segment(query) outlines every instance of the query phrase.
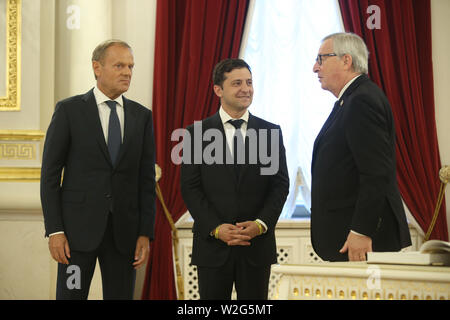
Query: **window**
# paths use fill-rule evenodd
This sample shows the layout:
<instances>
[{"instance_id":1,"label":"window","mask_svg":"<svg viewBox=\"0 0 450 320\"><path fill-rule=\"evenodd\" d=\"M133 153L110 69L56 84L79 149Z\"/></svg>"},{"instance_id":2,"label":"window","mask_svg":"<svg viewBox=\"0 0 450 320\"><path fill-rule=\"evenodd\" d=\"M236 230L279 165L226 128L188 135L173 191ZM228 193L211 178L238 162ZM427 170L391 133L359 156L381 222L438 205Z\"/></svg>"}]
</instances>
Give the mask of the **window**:
<instances>
[{"instance_id":1,"label":"window","mask_svg":"<svg viewBox=\"0 0 450 320\"><path fill-rule=\"evenodd\" d=\"M290 181L290 193L280 218L290 218L297 207L304 206L309 211L310 206L311 162L314 140L329 114L336 99L332 94L321 89L317 76L312 70L322 39L329 34L344 31L337 0L253 0L251 6L252 14L249 15L247 42L243 45L241 56L248 62L252 69L254 90L254 98L250 111L255 115L281 125L287 158Z\"/></svg>"}]
</instances>

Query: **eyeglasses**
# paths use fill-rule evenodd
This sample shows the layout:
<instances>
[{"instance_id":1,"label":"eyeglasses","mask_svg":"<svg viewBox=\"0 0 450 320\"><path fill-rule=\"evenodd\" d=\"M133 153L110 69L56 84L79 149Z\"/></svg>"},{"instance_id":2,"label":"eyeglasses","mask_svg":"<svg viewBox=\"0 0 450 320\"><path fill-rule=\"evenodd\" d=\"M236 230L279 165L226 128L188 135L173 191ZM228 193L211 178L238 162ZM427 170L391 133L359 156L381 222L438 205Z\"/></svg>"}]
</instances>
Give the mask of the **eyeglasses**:
<instances>
[{"instance_id":1,"label":"eyeglasses","mask_svg":"<svg viewBox=\"0 0 450 320\"><path fill-rule=\"evenodd\" d=\"M325 57L336 56L338 55L334 53L330 53L326 54L318 54L316 60L317 64L321 66L323 62L323 58L321 57Z\"/></svg>"}]
</instances>

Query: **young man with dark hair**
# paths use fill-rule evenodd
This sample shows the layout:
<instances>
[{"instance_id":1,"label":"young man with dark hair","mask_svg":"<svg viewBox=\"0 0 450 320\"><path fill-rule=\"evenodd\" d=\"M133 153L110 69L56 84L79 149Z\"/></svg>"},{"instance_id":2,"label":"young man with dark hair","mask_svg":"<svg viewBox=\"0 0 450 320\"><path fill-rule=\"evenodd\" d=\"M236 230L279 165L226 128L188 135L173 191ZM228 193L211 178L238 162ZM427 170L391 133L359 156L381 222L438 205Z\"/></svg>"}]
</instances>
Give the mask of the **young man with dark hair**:
<instances>
[{"instance_id":1,"label":"young man with dark hair","mask_svg":"<svg viewBox=\"0 0 450 320\"><path fill-rule=\"evenodd\" d=\"M184 200L194 220L192 264L197 265L200 299L230 299L234 283L238 299L267 299L271 264L277 263L275 235L275 227L287 196L289 185L285 154L280 127L250 114L248 110L252 102L253 94L252 76L248 64L239 59L227 59L217 64L213 72L214 91L221 101L220 110L213 116L186 128L192 142L183 147L192 148L193 143L200 143L202 156L206 154L208 143L202 136L207 132L216 132L218 141L223 141L223 157L217 161L195 161L195 152L190 153L192 158L188 159L184 158L181 170L181 189ZM264 170L269 165L258 157L265 148L270 154L272 160L277 163L276 170L267 174ZM240 144L244 148L242 160L238 158Z\"/></svg>"}]
</instances>

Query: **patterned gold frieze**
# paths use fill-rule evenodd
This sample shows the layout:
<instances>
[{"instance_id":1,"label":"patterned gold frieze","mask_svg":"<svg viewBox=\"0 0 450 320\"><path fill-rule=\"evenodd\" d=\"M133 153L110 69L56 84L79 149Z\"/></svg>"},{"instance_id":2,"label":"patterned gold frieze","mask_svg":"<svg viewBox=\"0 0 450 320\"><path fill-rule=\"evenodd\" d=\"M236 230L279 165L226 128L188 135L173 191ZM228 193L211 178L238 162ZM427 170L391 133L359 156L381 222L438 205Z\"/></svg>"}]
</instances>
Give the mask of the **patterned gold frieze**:
<instances>
[{"instance_id":1,"label":"patterned gold frieze","mask_svg":"<svg viewBox=\"0 0 450 320\"><path fill-rule=\"evenodd\" d=\"M43 132L36 130L0 130L0 160L3 166L0 167L0 181L39 181L40 175L40 148L45 135Z\"/></svg>"},{"instance_id":2,"label":"patterned gold frieze","mask_svg":"<svg viewBox=\"0 0 450 320\"><path fill-rule=\"evenodd\" d=\"M6 96L0 98L0 111L16 111L20 110L20 96L21 92L20 88L21 78L20 79L21 71L21 0L7 0L6 13L6 77L7 75L6 84Z\"/></svg>"},{"instance_id":3,"label":"patterned gold frieze","mask_svg":"<svg viewBox=\"0 0 450 320\"><path fill-rule=\"evenodd\" d=\"M0 143L0 160L36 160L36 146L32 144L26 143Z\"/></svg>"}]
</instances>

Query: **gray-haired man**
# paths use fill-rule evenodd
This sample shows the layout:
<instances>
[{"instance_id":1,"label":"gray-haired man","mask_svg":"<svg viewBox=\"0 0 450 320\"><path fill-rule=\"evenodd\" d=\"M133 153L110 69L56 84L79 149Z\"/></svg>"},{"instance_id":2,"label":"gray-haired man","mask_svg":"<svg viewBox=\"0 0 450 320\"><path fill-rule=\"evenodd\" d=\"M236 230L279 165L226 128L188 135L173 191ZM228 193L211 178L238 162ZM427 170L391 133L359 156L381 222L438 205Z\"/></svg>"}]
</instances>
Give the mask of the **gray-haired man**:
<instances>
[{"instance_id":1,"label":"gray-haired man","mask_svg":"<svg viewBox=\"0 0 450 320\"><path fill-rule=\"evenodd\" d=\"M314 145L312 164L312 179L311 236L314 249L322 259L330 261L362 261L366 259L366 253L372 251L397 251L411 244L409 231L396 179L395 140L395 131L393 117L389 102L380 88L368 78L368 51L364 42L359 36L349 33L338 33L325 37L322 43L313 70L317 75L323 89L329 91L338 99L330 115L317 137Z\"/></svg>"},{"instance_id":2,"label":"gray-haired man","mask_svg":"<svg viewBox=\"0 0 450 320\"><path fill-rule=\"evenodd\" d=\"M155 209L155 164L152 112L136 102L127 99L122 95L129 89L134 63L133 54L128 44L118 40L110 40L100 44L94 51L91 63L98 85L85 94L75 96L58 102L47 132L43 155L41 182L41 197L46 233L49 238L49 248L52 256L58 263L56 299L87 299L97 258L101 268L104 299L133 299L135 269L143 265L149 254L149 242L153 237Z\"/></svg>"}]
</instances>

